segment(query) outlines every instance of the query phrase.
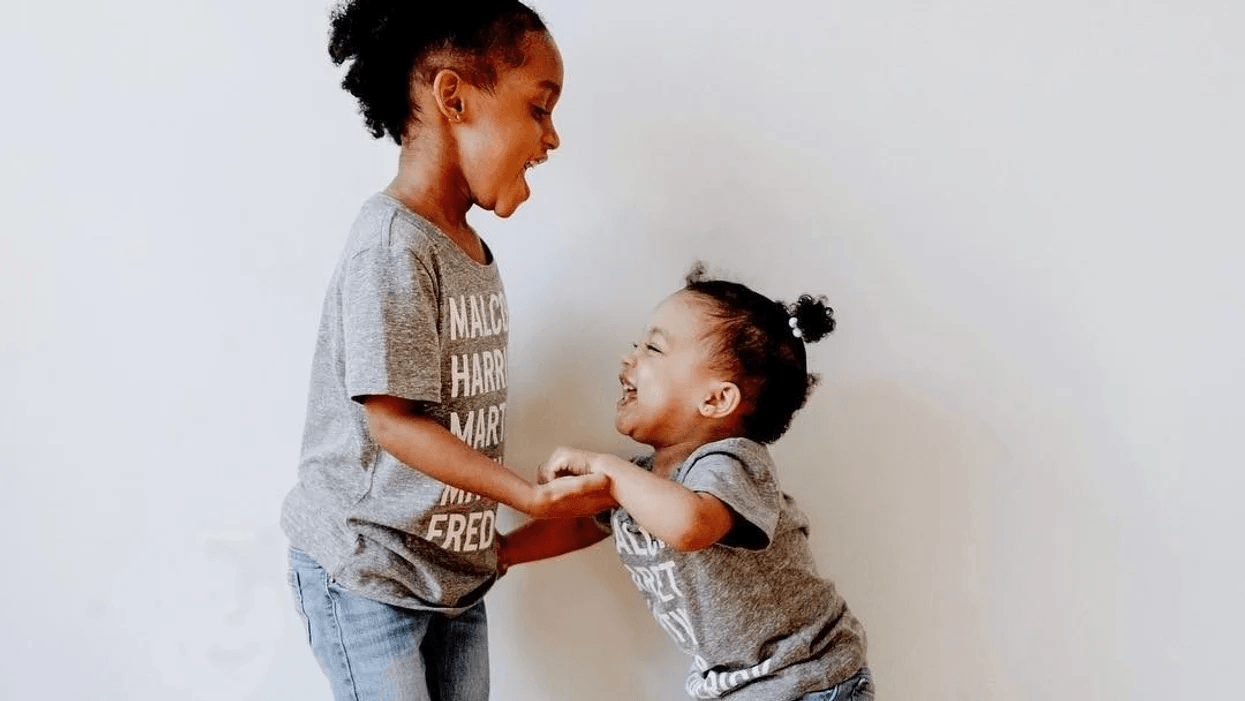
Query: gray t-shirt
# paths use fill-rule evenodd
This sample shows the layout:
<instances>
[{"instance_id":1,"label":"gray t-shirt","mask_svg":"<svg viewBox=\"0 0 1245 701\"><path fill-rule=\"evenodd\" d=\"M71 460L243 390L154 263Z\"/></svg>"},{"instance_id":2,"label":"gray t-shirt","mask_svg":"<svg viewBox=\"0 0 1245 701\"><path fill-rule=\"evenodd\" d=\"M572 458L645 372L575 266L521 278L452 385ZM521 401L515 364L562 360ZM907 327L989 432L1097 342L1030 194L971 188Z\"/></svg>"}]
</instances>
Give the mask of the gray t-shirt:
<instances>
[{"instance_id":1,"label":"gray t-shirt","mask_svg":"<svg viewBox=\"0 0 1245 701\"><path fill-rule=\"evenodd\" d=\"M661 626L681 649L694 657L685 689L693 699L728 697L734 701L784 701L829 688L855 674L866 664L866 633L831 582L818 576L807 539L809 523L792 498L780 491L767 448L745 438L732 438L700 446L670 477L693 491L713 494L735 512L737 525L716 545L691 553L679 552L648 533L621 507L611 511L609 524L619 556ZM650 469L648 457L638 463Z\"/></svg>"},{"instance_id":2,"label":"gray t-shirt","mask_svg":"<svg viewBox=\"0 0 1245 701\"><path fill-rule=\"evenodd\" d=\"M448 486L398 461L371 438L360 398L366 395L388 395L418 402L424 412L481 453L499 462L503 461L507 376L508 308L495 262L479 265L432 224L382 193L364 202L327 291L313 362L310 392L297 482L284 501L281 522L290 542L316 560L338 584L361 596L407 608L461 611L479 601L495 580L497 502Z\"/></svg>"}]
</instances>

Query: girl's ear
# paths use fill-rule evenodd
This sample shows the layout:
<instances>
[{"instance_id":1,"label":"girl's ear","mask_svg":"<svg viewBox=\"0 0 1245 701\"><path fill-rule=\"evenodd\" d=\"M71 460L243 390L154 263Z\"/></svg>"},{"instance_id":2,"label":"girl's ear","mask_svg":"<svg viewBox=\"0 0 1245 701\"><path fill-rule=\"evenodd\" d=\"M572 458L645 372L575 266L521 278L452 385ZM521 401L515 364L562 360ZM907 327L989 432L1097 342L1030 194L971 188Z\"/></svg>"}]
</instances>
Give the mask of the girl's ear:
<instances>
[{"instance_id":1,"label":"girl's ear","mask_svg":"<svg viewBox=\"0 0 1245 701\"><path fill-rule=\"evenodd\" d=\"M434 77L432 85L432 92L438 111L450 122L461 122L465 111L465 83L456 71L449 69L440 69Z\"/></svg>"},{"instance_id":2,"label":"girl's ear","mask_svg":"<svg viewBox=\"0 0 1245 701\"><path fill-rule=\"evenodd\" d=\"M723 381L716 384L706 396L699 407L699 413L706 418L719 419L728 417L739 408L742 398L740 390L735 383Z\"/></svg>"}]
</instances>

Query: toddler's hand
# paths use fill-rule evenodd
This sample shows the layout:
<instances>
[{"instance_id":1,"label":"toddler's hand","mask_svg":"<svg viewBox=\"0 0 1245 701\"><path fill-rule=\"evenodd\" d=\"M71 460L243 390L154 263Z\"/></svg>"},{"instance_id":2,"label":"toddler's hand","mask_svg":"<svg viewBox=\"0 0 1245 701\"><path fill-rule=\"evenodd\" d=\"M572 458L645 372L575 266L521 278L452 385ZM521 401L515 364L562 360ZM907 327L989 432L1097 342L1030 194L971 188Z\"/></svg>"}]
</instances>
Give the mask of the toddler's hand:
<instances>
[{"instance_id":1,"label":"toddler's hand","mask_svg":"<svg viewBox=\"0 0 1245 701\"><path fill-rule=\"evenodd\" d=\"M571 518L594 515L602 511L615 507L617 503L611 495L609 478L602 474L581 474L554 479L537 487L534 501L529 515L534 518Z\"/></svg>"},{"instance_id":2,"label":"toddler's hand","mask_svg":"<svg viewBox=\"0 0 1245 701\"><path fill-rule=\"evenodd\" d=\"M558 447L553 451L548 459L539 466L537 480L540 485L560 477L589 474L591 470L590 454L585 451L564 447Z\"/></svg>"}]
</instances>

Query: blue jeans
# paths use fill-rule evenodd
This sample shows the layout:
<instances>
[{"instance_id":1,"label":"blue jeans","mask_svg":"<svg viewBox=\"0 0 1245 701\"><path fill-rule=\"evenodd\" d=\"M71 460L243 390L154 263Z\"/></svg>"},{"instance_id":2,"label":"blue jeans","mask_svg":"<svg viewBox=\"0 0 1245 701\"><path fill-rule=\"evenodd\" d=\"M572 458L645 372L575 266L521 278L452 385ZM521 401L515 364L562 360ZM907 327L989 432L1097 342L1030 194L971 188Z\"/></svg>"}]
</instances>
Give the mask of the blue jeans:
<instances>
[{"instance_id":1,"label":"blue jeans","mask_svg":"<svg viewBox=\"0 0 1245 701\"><path fill-rule=\"evenodd\" d=\"M290 582L298 612L303 619L311 648L329 680L336 701L485 701L489 694L489 677L486 616L483 600L455 618L436 612L395 607L349 593L331 580L324 569L302 550L289 548Z\"/></svg>"},{"instance_id":2,"label":"blue jeans","mask_svg":"<svg viewBox=\"0 0 1245 701\"><path fill-rule=\"evenodd\" d=\"M800 701L873 701L875 690L870 669L866 667L855 675L840 683L831 689L815 692L802 697Z\"/></svg>"}]
</instances>

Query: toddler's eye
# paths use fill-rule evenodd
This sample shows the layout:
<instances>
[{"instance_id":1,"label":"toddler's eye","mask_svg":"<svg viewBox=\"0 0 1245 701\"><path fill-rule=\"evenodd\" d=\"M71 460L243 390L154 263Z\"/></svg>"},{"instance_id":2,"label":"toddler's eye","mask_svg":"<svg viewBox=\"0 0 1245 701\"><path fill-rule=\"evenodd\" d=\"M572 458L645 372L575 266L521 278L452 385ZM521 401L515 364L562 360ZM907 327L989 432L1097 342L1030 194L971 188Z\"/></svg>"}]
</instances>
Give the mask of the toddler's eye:
<instances>
[{"instance_id":1,"label":"toddler's eye","mask_svg":"<svg viewBox=\"0 0 1245 701\"><path fill-rule=\"evenodd\" d=\"M650 343L645 344L646 349L652 352L661 353L661 349L654 345Z\"/></svg>"},{"instance_id":2,"label":"toddler's eye","mask_svg":"<svg viewBox=\"0 0 1245 701\"><path fill-rule=\"evenodd\" d=\"M533 106L532 109L533 116L539 120L543 120L545 118L550 115L550 111L546 110L543 108L537 106Z\"/></svg>"}]
</instances>

